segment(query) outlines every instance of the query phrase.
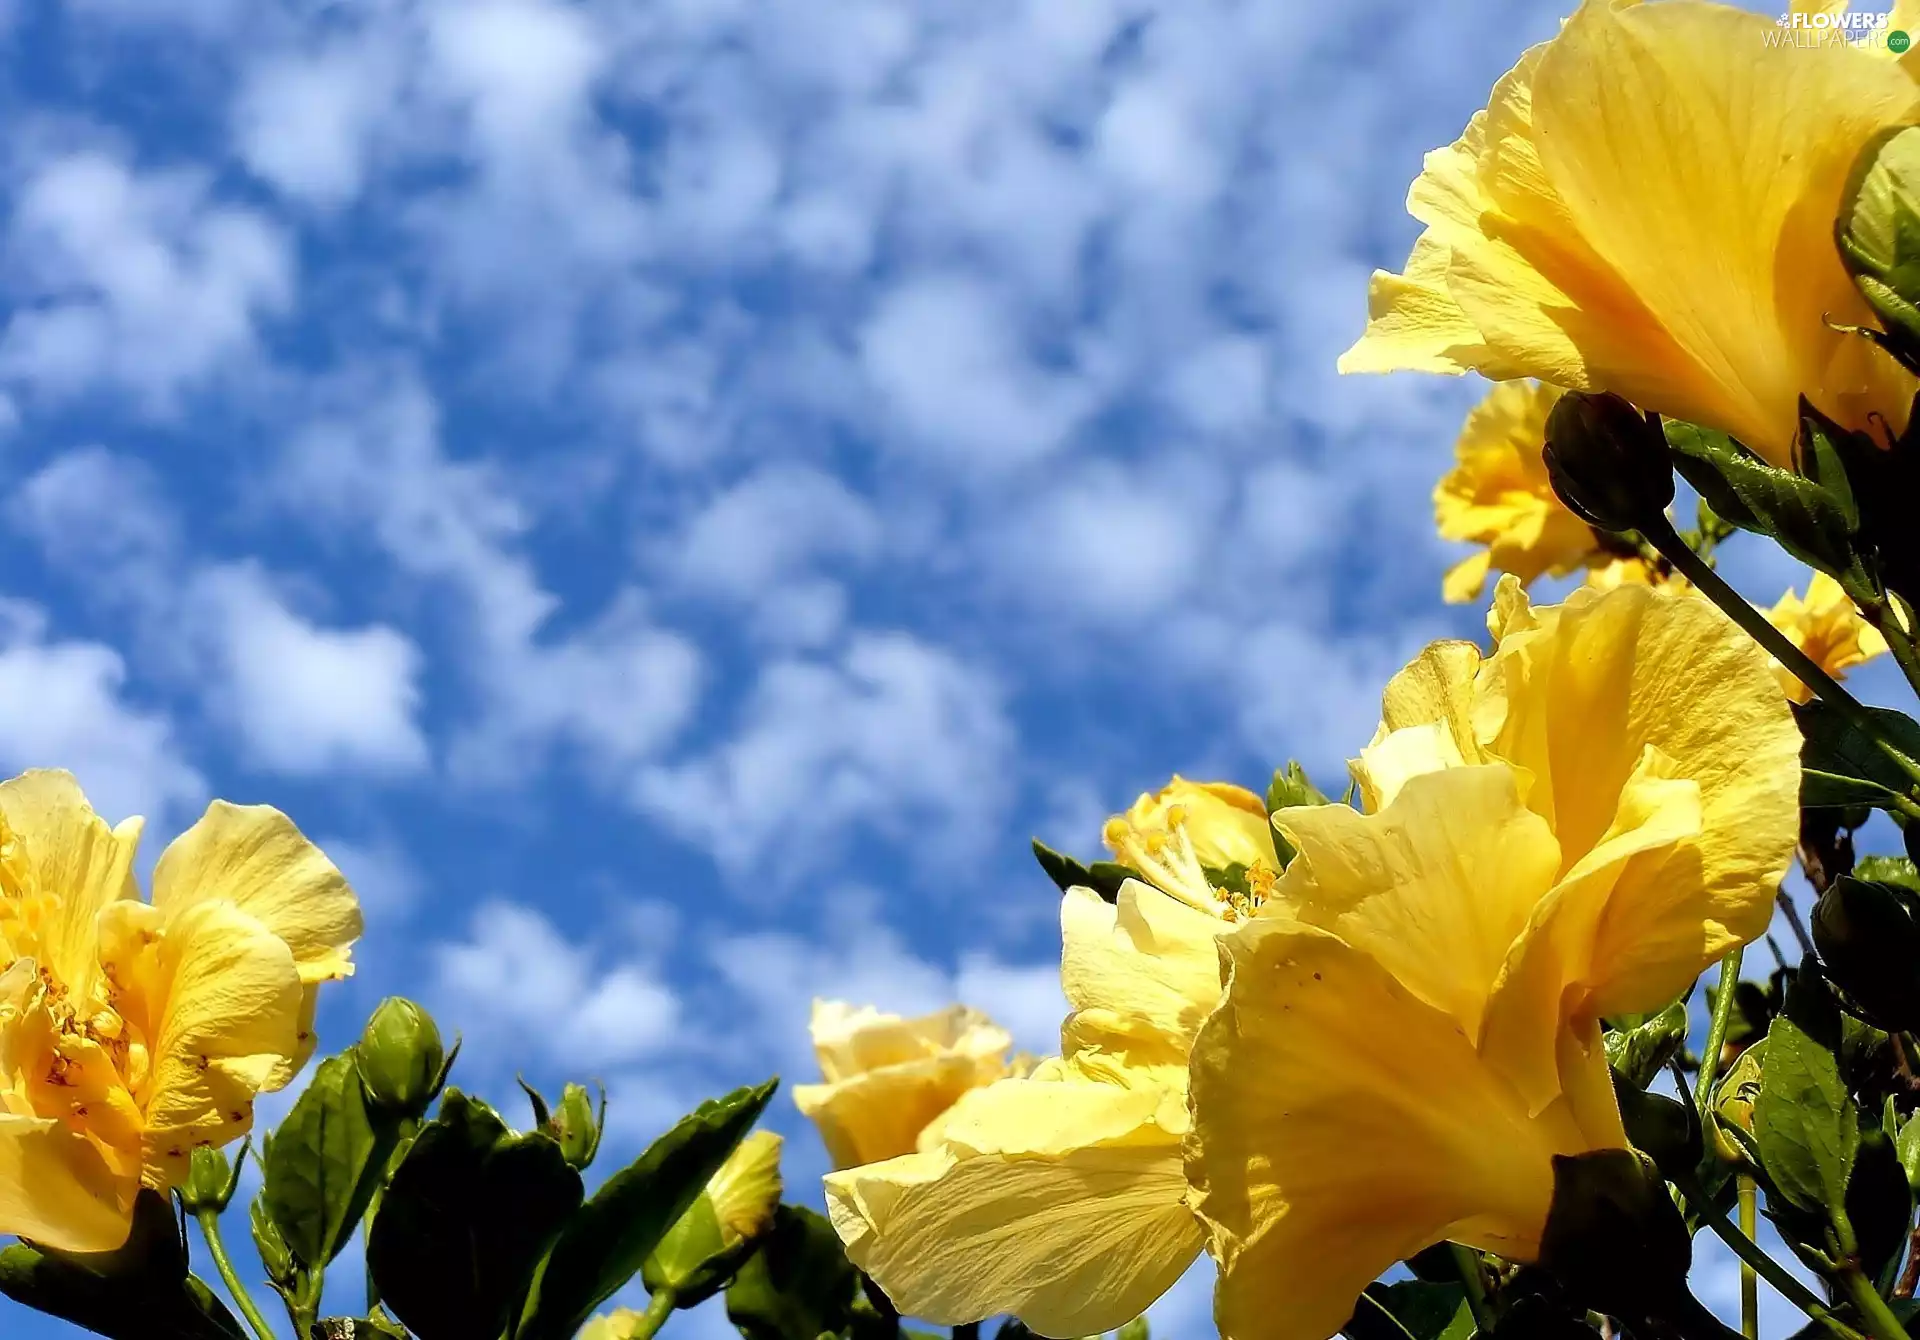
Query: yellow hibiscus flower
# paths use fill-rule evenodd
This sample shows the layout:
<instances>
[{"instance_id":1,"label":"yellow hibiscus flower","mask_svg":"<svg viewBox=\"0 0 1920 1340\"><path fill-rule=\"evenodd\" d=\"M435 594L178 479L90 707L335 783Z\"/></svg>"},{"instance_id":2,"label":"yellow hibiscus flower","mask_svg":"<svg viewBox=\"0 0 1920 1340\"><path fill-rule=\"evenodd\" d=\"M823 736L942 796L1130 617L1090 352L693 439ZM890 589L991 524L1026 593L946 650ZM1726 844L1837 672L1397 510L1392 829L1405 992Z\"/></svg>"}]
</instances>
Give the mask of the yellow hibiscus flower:
<instances>
[{"instance_id":1,"label":"yellow hibiscus flower","mask_svg":"<svg viewBox=\"0 0 1920 1340\"><path fill-rule=\"evenodd\" d=\"M1863 619L1836 580L1825 573L1814 573L1803 601L1791 588L1767 613L1768 620L1835 680L1844 679L1845 672L1889 651L1884 637ZM1776 678L1790 699L1799 703L1809 702L1814 694L1791 671L1775 662Z\"/></svg>"},{"instance_id":2,"label":"yellow hibiscus flower","mask_svg":"<svg viewBox=\"0 0 1920 1340\"><path fill-rule=\"evenodd\" d=\"M1010 1035L977 1010L960 1005L911 1019L839 1001L815 1001L810 1028L824 1083L795 1087L795 1106L815 1123L837 1168L872 1163L914 1150L923 1131L968 1092L1006 1076Z\"/></svg>"},{"instance_id":3,"label":"yellow hibiscus flower","mask_svg":"<svg viewBox=\"0 0 1920 1340\"><path fill-rule=\"evenodd\" d=\"M1469 413L1456 445L1456 465L1434 489L1436 523L1442 539L1473 542L1487 547L1450 569L1443 583L1443 595L1449 603L1464 603L1480 597L1490 571L1510 572L1527 584L1544 575L1563 576L1597 559L1602 552L1594 530L1562 504L1554 492L1543 459L1547 416L1562 393L1558 387L1527 381L1501 382Z\"/></svg>"},{"instance_id":4,"label":"yellow hibiscus flower","mask_svg":"<svg viewBox=\"0 0 1920 1340\"><path fill-rule=\"evenodd\" d=\"M1111 905L1086 888L1071 889L1062 899L1062 988L1072 1009L1062 1027L1062 1055L1041 1063L1034 1073L969 1093L924 1137L917 1153L827 1177L830 1216L850 1255L906 1314L952 1325L1012 1313L1042 1336L1084 1336L1111 1330L1134 1318L1176 1281L1203 1250L1204 1234L1189 1205L1181 1144L1189 1129L1186 1070L1195 1035L1221 995L1218 938L1254 909L1277 864L1264 807L1252 793L1224 783L1196 784L1177 778L1105 825L1107 843L1146 878L1126 881ZM1245 865L1250 891L1217 888L1207 875Z\"/></svg>"},{"instance_id":5,"label":"yellow hibiscus flower","mask_svg":"<svg viewBox=\"0 0 1920 1340\"><path fill-rule=\"evenodd\" d=\"M1873 325L1872 315L1841 266L1831 231L1851 164L1873 134L1920 114L1920 92L1896 64L1864 48L1771 49L1772 18L1698 0L1628 5L1586 0L1554 39L1528 50L1454 145L1430 153L1409 197L1409 211L1426 226L1402 274L1375 274L1366 334L1340 361L1343 371L1479 371L1496 381L1531 376L1566 388L1616 392L1643 408L1727 431L1776 464L1790 464L1800 395L1848 427L1903 426L1916 382L1869 342L1829 324Z\"/></svg>"},{"instance_id":6,"label":"yellow hibiscus flower","mask_svg":"<svg viewBox=\"0 0 1920 1340\"><path fill-rule=\"evenodd\" d=\"M219 803L168 847L155 869L152 903L140 901L131 866L143 823L136 818L109 829L68 773L35 770L0 785L0 1094L0 1231L68 1251L106 1251L125 1241L139 1187L171 1188L185 1177L193 1148L227 1143L250 1128L255 1094L285 1085L311 1050L312 999L319 983L351 973L348 947L362 929L357 901L337 869L276 809Z\"/></svg>"},{"instance_id":7,"label":"yellow hibiscus flower","mask_svg":"<svg viewBox=\"0 0 1920 1340\"><path fill-rule=\"evenodd\" d=\"M1717 956L1763 931L1797 836L1797 733L1764 654L1710 604L1637 587L1577 592L1562 606L1533 609L1511 576L1496 593L1491 656L1466 643L1436 643L1389 684L1381 733L1353 767L1370 813L1334 806L1282 811L1274 821L1298 852L1258 914L1222 941L1230 969L1226 995L1195 1046L1189 1170L1222 1272L1217 1313L1227 1339L1321 1340L1342 1326L1359 1290L1398 1260L1432 1243L1453 1239L1523 1261L1536 1257L1553 1190L1552 1156L1625 1145L1599 1036L1601 1015L1663 1006Z\"/></svg>"}]
</instances>

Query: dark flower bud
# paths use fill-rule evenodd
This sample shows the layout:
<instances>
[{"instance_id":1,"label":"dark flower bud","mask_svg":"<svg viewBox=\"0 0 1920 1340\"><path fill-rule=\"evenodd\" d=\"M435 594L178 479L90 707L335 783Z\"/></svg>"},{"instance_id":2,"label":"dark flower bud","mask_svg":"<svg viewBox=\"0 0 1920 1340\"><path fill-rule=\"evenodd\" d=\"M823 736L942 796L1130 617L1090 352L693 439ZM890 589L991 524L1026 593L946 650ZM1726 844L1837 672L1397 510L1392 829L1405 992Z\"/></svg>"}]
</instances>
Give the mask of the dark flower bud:
<instances>
[{"instance_id":1,"label":"dark flower bud","mask_svg":"<svg viewBox=\"0 0 1920 1340\"><path fill-rule=\"evenodd\" d=\"M1592 525L1610 532L1638 531L1662 516L1674 497L1673 469L1664 435L1657 423L1617 395L1568 392L1556 403L1548 418L1544 457L1555 492L1571 511Z\"/></svg>"}]
</instances>

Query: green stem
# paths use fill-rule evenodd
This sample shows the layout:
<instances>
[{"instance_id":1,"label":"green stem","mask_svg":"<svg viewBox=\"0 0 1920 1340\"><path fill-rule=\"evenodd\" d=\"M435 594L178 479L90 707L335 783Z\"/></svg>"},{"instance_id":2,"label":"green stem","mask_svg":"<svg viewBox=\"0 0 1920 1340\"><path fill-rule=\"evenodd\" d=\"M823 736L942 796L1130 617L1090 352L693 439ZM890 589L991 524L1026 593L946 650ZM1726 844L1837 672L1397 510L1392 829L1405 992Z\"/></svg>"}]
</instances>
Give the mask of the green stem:
<instances>
[{"instance_id":1,"label":"green stem","mask_svg":"<svg viewBox=\"0 0 1920 1340\"><path fill-rule=\"evenodd\" d=\"M1689 1205L1705 1224L1748 1266L1778 1293L1812 1319L1819 1322L1841 1340L1865 1340L1860 1333L1833 1315L1813 1292L1765 1253L1752 1238L1739 1230L1712 1203L1696 1182L1684 1189Z\"/></svg>"},{"instance_id":2,"label":"green stem","mask_svg":"<svg viewBox=\"0 0 1920 1340\"><path fill-rule=\"evenodd\" d=\"M658 1332L674 1309L677 1301L674 1290L664 1286L651 1293L647 1307L635 1324L631 1334L632 1340L651 1340Z\"/></svg>"},{"instance_id":3,"label":"green stem","mask_svg":"<svg viewBox=\"0 0 1920 1340\"><path fill-rule=\"evenodd\" d=\"M196 1217L213 1262L231 1297L258 1340L275 1340L274 1334L236 1272L225 1246L219 1229L217 1212L207 1209L199 1212Z\"/></svg>"},{"instance_id":4,"label":"green stem","mask_svg":"<svg viewBox=\"0 0 1920 1340\"><path fill-rule=\"evenodd\" d=\"M1695 1106L1704 1126L1712 1110L1713 1090L1732 1017L1745 946L1736 945L1722 960L1718 988L1695 1087Z\"/></svg>"},{"instance_id":5,"label":"green stem","mask_svg":"<svg viewBox=\"0 0 1920 1340\"><path fill-rule=\"evenodd\" d=\"M1477 1251L1458 1243L1448 1243L1461 1278L1468 1305L1478 1331L1483 1334L1491 1334L1495 1320L1489 1302L1481 1259Z\"/></svg>"},{"instance_id":6,"label":"green stem","mask_svg":"<svg viewBox=\"0 0 1920 1340\"><path fill-rule=\"evenodd\" d=\"M1758 1301L1758 1277L1752 1265L1742 1260L1740 1267L1740 1280L1742 1333L1746 1340L1758 1340L1759 1332ZM1757 1191L1754 1179L1742 1173L1737 1179L1737 1188L1740 1232L1750 1241L1757 1230Z\"/></svg>"},{"instance_id":7,"label":"green stem","mask_svg":"<svg viewBox=\"0 0 1920 1340\"><path fill-rule=\"evenodd\" d=\"M1902 1324L1883 1300L1873 1283L1857 1265L1849 1263L1840 1273L1839 1281L1846 1296L1856 1307L1874 1340L1909 1340Z\"/></svg>"},{"instance_id":8,"label":"green stem","mask_svg":"<svg viewBox=\"0 0 1920 1340\"><path fill-rule=\"evenodd\" d=\"M1883 736L1880 726L1862 704L1768 621L1763 613L1748 602L1681 540L1664 516L1641 532L1677 569L1815 694L1834 708L1916 783L1920 783L1920 763L1908 757ZM1920 816L1920 804L1906 796L1899 798L1901 810L1911 816Z\"/></svg>"}]
</instances>

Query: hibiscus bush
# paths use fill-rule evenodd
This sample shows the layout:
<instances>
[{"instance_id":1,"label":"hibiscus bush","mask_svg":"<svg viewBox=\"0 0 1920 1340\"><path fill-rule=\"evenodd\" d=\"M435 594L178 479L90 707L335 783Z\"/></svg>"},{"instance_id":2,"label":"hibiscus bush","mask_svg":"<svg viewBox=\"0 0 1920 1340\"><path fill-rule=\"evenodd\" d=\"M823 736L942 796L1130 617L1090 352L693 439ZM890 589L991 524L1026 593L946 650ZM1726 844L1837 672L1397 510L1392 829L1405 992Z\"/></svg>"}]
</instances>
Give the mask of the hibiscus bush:
<instances>
[{"instance_id":1,"label":"hibiscus bush","mask_svg":"<svg viewBox=\"0 0 1920 1340\"><path fill-rule=\"evenodd\" d=\"M360 912L341 874L275 809L216 804L159 859L148 901L131 877L138 821L110 829L65 773L33 772L0 786L0 1231L0 1292L108 1337L633 1340L716 1298L746 1340L901 1340L935 1324L957 1336L1146 1337L1145 1311L1204 1255L1218 1267L1215 1321L1226 1340L1668 1340L1733 1335L1691 1291L1695 1238L1712 1233L1741 1263L1741 1335L1757 1338L1762 1288L1805 1314L1799 1338L1906 1340L1920 1306L1920 727L1911 710L1862 704L1841 680L1881 656L1920 691L1920 54L1830 2L1773 20L1702 0L1586 0L1554 39L1524 53L1456 143L1431 153L1409 199L1424 229L1402 273L1377 275L1348 371L1477 372L1498 384L1467 420L1434 499L1441 535L1476 546L1440 583L1450 602L1489 600L1486 642L1435 642L1384 685L1381 721L1337 786L1289 761L1262 788L1173 777L1071 852L1034 849L1060 900L1064 1018L1057 1055L1023 1057L993 1020L963 1005L913 1019L823 1000L810 1020L821 1077L792 1091L828 1152L824 1215L785 1195L779 1137L759 1129L775 1080L703 1103L617 1171L597 1163L606 1102L575 1083L552 1102L529 1087L524 1129L454 1084L456 1055L419 1005L390 999L346 1051L313 1060L316 993L348 971ZM1765 542L1807 565L1807 582L1763 609L1720 572L1722 546ZM253 1132L254 1100L308 1076L277 1130ZM243 1216L265 1279L225 1244ZM231 1304L193 1270L188 1220ZM341 1250L358 1234L365 1258L342 1285ZM1541 577L1572 588L1558 604L1528 595ZM235 1207L248 1159L259 1190ZM1775 27L1832 39L1781 44Z\"/></svg>"}]
</instances>

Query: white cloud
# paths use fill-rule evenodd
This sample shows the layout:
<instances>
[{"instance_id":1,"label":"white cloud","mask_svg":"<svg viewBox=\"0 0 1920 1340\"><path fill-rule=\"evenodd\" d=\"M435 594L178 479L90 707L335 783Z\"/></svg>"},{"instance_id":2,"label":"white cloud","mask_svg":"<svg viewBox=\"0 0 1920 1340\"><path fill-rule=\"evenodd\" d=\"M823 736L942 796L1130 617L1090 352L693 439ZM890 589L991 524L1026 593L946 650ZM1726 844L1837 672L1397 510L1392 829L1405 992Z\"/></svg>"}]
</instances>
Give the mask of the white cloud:
<instances>
[{"instance_id":1,"label":"white cloud","mask_svg":"<svg viewBox=\"0 0 1920 1340\"><path fill-rule=\"evenodd\" d=\"M426 766L429 751L419 726L421 654L409 638L385 624L347 629L321 627L290 609L257 564L236 564L206 570L193 583L187 599L189 615L222 679L211 706L237 734L247 759L256 767L283 773L314 776L349 771L408 773Z\"/></svg>"},{"instance_id":2,"label":"white cloud","mask_svg":"<svg viewBox=\"0 0 1920 1340\"><path fill-rule=\"evenodd\" d=\"M473 781L524 778L530 753L564 745L599 769L621 774L658 750L682 726L699 696L701 662L693 644L657 625L637 590L621 590L596 619L559 638L545 630L561 600L545 588L519 545L530 518L499 471L484 462L452 460L439 445L436 405L420 388L407 384L375 392L359 410L323 418L298 435L281 460L277 485L280 503L300 515L365 528L405 574L455 591L469 651L462 663L481 696L480 712L453 743L452 772Z\"/></svg>"},{"instance_id":3,"label":"white cloud","mask_svg":"<svg viewBox=\"0 0 1920 1340\"><path fill-rule=\"evenodd\" d=\"M976 279L944 274L906 282L887 292L859 337L863 364L873 384L899 418L901 427L943 463L972 471L1028 462L1056 450L1095 403L1092 390L1078 375L1035 366L1006 297Z\"/></svg>"},{"instance_id":4,"label":"white cloud","mask_svg":"<svg viewBox=\"0 0 1920 1340\"><path fill-rule=\"evenodd\" d=\"M600 1067L630 1063L666 1048L678 1034L681 1011L678 997L650 966L634 961L603 962L590 945L570 942L541 912L522 904L494 901L476 909L464 939L442 944L433 949L435 984L445 1025L474 1039L486 1057L526 1063L515 1048L538 1047L543 1058L563 1066Z\"/></svg>"},{"instance_id":5,"label":"white cloud","mask_svg":"<svg viewBox=\"0 0 1920 1340\"><path fill-rule=\"evenodd\" d=\"M76 775L97 810L112 820L143 813L160 825L206 795L206 782L183 756L173 725L163 711L134 702L127 694L127 667L119 653L97 642L49 640L44 612L22 601L0 603L0 722L0 769L8 776L31 767L65 768Z\"/></svg>"},{"instance_id":6,"label":"white cloud","mask_svg":"<svg viewBox=\"0 0 1920 1340\"><path fill-rule=\"evenodd\" d=\"M291 197L322 208L344 205L362 190L375 137L396 110L399 54L391 44L365 40L329 42L311 51L273 53L248 68L232 112L233 132L240 156L254 173Z\"/></svg>"},{"instance_id":7,"label":"white cloud","mask_svg":"<svg viewBox=\"0 0 1920 1340\"><path fill-rule=\"evenodd\" d=\"M97 387L130 391L149 411L168 413L182 390L253 354L261 322L289 307L295 290L293 252L281 230L257 211L214 201L207 173L190 169L141 172L103 150L80 150L37 164L20 187L6 239L5 275L19 297L0 341L0 377L51 397L66 397Z\"/></svg>"},{"instance_id":8,"label":"white cloud","mask_svg":"<svg viewBox=\"0 0 1920 1340\"><path fill-rule=\"evenodd\" d=\"M990 837L1011 791L1007 780L1012 738L998 691L990 678L937 647L905 634L861 633L835 662L789 659L772 662L759 677L735 734L704 755L644 770L634 790L635 803L711 854L736 877L772 860L767 876L789 878L838 852L856 831L878 832L925 855L966 855Z\"/></svg>"}]
</instances>

